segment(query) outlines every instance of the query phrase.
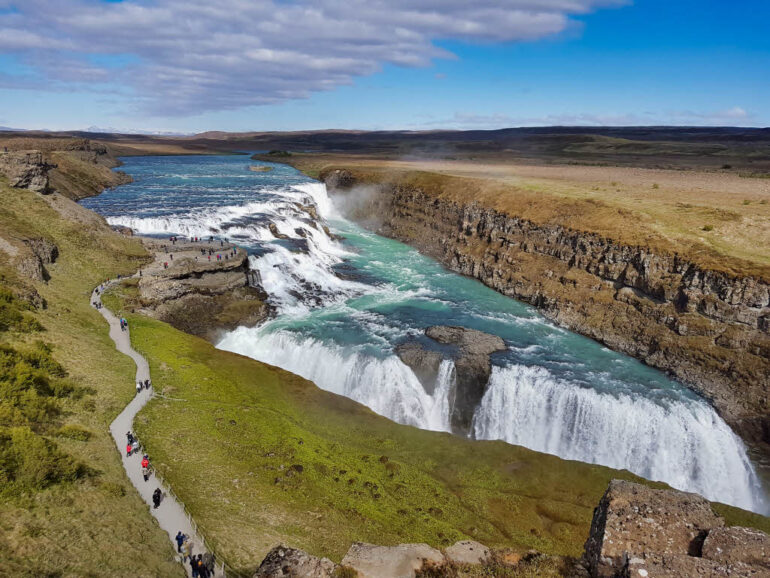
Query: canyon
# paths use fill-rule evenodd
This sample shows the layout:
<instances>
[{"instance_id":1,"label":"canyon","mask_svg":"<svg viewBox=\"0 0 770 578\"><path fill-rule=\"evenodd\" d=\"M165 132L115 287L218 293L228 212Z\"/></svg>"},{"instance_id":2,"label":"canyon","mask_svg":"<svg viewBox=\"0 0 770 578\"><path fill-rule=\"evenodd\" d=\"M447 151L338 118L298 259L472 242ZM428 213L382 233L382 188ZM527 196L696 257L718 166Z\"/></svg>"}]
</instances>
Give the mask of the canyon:
<instances>
[{"instance_id":1,"label":"canyon","mask_svg":"<svg viewBox=\"0 0 770 578\"><path fill-rule=\"evenodd\" d=\"M325 168L319 175L332 194L342 198L350 217L379 233L408 243L441 262L449 269L477 279L501 293L536 306L543 315L557 323L665 371L703 395L747 442L765 444L770 442L770 408L767 393L770 382L770 285L764 275L739 275L729 271L706 268L680 254L621 243L598 234L549 223L538 223L521 215L510 214L468 199L465 203L443 195L438 187L424 187L399 178L360 176L354 171L339 166Z\"/></svg>"}]
</instances>

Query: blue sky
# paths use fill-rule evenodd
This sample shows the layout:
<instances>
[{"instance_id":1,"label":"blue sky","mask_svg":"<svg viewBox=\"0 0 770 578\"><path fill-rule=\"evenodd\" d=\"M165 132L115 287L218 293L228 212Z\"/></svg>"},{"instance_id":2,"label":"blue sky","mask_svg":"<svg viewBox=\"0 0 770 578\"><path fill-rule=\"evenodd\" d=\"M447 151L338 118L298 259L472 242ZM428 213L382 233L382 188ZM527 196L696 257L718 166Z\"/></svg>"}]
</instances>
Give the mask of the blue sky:
<instances>
[{"instance_id":1,"label":"blue sky","mask_svg":"<svg viewBox=\"0 0 770 578\"><path fill-rule=\"evenodd\" d=\"M770 126L770 3L754 0L741 2L637 0L633 3L608 0L516 0L485 2L476 10L456 1L396 1L387 4L326 0L298 9L303 2L280 3L221 0L223 12L211 12L204 0L130 0L108 3L97 0L0 0L0 125L29 128L74 129L95 126L132 130L204 131L287 130L334 128L385 129L493 128L558 124L581 125L656 124Z\"/></svg>"}]
</instances>

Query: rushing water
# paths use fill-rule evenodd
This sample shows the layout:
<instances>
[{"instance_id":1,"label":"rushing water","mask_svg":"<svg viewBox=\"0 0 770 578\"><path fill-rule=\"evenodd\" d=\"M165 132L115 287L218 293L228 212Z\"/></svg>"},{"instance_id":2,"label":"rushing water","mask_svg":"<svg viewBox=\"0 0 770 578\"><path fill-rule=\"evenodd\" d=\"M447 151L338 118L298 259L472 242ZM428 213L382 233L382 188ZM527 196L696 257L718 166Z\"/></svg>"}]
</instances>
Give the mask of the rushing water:
<instances>
[{"instance_id":1,"label":"rushing water","mask_svg":"<svg viewBox=\"0 0 770 578\"><path fill-rule=\"evenodd\" d=\"M226 237L251 251L251 267L258 270L278 316L258 329L241 327L227 334L217 346L279 366L310 379L322 388L353 398L394 421L434 430L449 431L449 395L455 379L452 361L443 362L430 393L393 352L393 346L407 339L425 339L423 329L431 325L461 325L501 336L509 350L493 355L493 370L487 391L473 418L473 435L478 438L503 440L566 458L628 469L644 477L748 509L765 512L763 492L742 443L711 407L690 391L642 364L547 322L530 307L503 296L473 280L449 272L408 246L370 233L339 216L323 185L312 181L287 166L276 165L271 173L250 172L248 157L143 157L126 159L125 169L136 181L82 202L114 223L128 226L143 234ZM332 237L309 217L314 211L329 225ZM268 227L272 222L287 239L275 239Z\"/></svg>"}]
</instances>

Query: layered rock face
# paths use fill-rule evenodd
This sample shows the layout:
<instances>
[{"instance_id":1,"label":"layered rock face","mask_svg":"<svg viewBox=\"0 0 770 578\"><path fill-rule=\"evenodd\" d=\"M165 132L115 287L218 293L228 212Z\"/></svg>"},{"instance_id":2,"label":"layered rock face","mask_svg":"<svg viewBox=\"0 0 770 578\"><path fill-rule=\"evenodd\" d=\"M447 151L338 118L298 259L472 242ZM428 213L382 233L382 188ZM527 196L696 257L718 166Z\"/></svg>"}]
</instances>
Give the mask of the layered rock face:
<instances>
[{"instance_id":1,"label":"layered rock face","mask_svg":"<svg viewBox=\"0 0 770 578\"><path fill-rule=\"evenodd\" d=\"M50 191L48 172L54 166L49 164L43 159L42 153L38 151L12 151L10 152L0 152L0 175L4 175L12 187L29 189L37 192L46 193Z\"/></svg>"},{"instance_id":2,"label":"layered rock face","mask_svg":"<svg viewBox=\"0 0 770 578\"><path fill-rule=\"evenodd\" d=\"M158 260L169 264L169 268L145 272L138 283L139 305L145 313L168 323L183 331L215 341L221 331L233 329L241 325L252 326L265 319L268 313L264 292L255 284L248 266L248 256L245 250L239 248L232 258L210 261L200 253L200 248L195 246L186 247L174 246L169 254L158 253ZM231 248L226 247L219 249L223 254Z\"/></svg>"},{"instance_id":3,"label":"layered rock face","mask_svg":"<svg viewBox=\"0 0 770 578\"><path fill-rule=\"evenodd\" d=\"M697 495L671 490L654 490L642 485L614 479L594 512L590 535L585 546L585 560L592 576L604 578L617 577L648 577L729 576L741 577L770 575L770 536L754 529L738 527L724 527L724 520L712 511L709 502Z\"/></svg>"},{"instance_id":4,"label":"layered rock face","mask_svg":"<svg viewBox=\"0 0 770 578\"><path fill-rule=\"evenodd\" d=\"M381 185L375 194L367 184L360 200L347 202L351 217L384 234L410 244L455 271L475 278L504 294L531 304L557 323L668 372L706 396L729 423L748 440L770 442L770 285L765 281L702 268L675 254L655 253L645 247L623 245L591 233L570 230L558 225L542 225L472 203L461 204L426 193L416 187L397 185ZM322 176L332 192L355 200L354 177L345 171L334 171Z\"/></svg>"}]
</instances>

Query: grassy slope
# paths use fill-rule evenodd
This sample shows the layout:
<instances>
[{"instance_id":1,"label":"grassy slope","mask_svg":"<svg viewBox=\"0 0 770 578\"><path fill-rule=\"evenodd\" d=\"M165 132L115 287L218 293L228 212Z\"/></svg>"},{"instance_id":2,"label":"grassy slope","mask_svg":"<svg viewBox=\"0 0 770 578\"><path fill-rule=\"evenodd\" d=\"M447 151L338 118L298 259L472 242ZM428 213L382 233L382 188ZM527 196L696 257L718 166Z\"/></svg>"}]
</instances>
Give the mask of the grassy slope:
<instances>
[{"instance_id":1,"label":"grassy slope","mask_svg":"<svg viewBox=\"0 0 770 578\"><path fill-rule=\"evenodd\" d=\"M743 275L754 275L770 280L770 255L764 248L770 244L770 188L765 179L748 179L727 173L695 171L667 171L614 167L541 167L516 165L501 159L486 162L412 161L325 154L293 154L284 158L265 156L261 159L288 163L315 178L333 168L348 168L363 182L392 182L416 186L433 195L459 202L471 201L543 224L559 224L577 230L592 232L625 244L648 246L654 250L685 255L703 267Z\"/></svg>"},{"instance_id":2,"label":"grassy slope","mask_svg":"<svg viewBox=\"0 0 770 578\"><path fill-rule=\"evenodd\" d=\"M353 401L323 391L297 376L238 355L218 350L205 341L180 332L161 322L129 314L134 346L148 357L160 398L142 411L136 424L158 467L193 513L208 538L231 565L248 573L272 545L282 542L339 560L354 540L386 544L417 541L443 547L468 536L490 545L537 549L545 553L577 556L582 552L593 510L612 477L634 478L629 473L577 462L570 462L499 442L479 442L394 424ZM724 507L732 523L751 524L770 529L770 520ZM108 295L108 304L116 308L131 289L123 289L123 296Z\"/></svg>"},{"instance_id":3,"label":"grassy slope","mask_svg":"<svg viewBox=\"0 0 770 578\"><path fill-rule=\"evenodd\" d=\"M75 460L81 461L96 471L96 475L78 482L54 485L44 490L0 501L0 574L19 576L74 575L159 576L181 575L180 567L172 561L173 552L167 538L154 522L143 503L125 477L120 460L108 431L108 424L133 395L133 363L115 350L108 337L106 324L98 313L89 306L90 289L106 277L135 270L145 255L138 242L114 234L105 225L78 223L62 218L42 196L25 190L11 189L0 181L0 237L9 238L26 236L50 238L59 246L60 256L56 263L47 267L51 277L49 284L35 283L37 290L48 301L48 309L36 311L35 316L47 330L37 335L4 334L3 343L23 347L25 342L40 339L51 344L53 357L64 366L72 382L93 392L80 399L65 400L60 423L81 425L93 434L88 442L47 435ZM21 283L4 254L0 254L0 271L5 277L5 287ZM62 199L59 204L73 215L82 215L83 211Z\"/></svg>"}]
</instances>

